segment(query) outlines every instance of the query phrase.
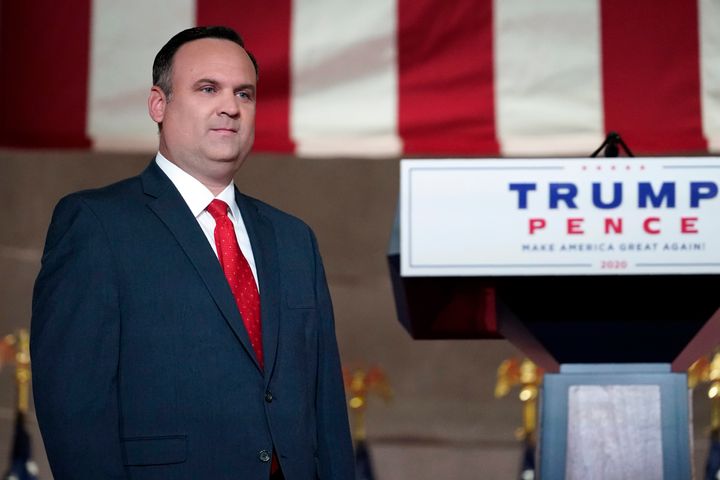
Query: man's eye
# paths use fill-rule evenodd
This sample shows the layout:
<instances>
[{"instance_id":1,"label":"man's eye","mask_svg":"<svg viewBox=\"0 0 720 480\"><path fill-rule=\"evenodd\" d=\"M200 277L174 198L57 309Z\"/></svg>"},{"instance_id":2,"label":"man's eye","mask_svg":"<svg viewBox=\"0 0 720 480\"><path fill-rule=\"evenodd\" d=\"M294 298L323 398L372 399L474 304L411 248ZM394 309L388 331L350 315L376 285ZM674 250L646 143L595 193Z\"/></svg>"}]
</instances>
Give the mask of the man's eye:
<instances>
[{"instance_id":1,"label":"man's eye","mask_svg":"<svg viewBox=\"0 0 720 480\"><path fill-rule=\"evenodd\" d=\"M215 88L211 86L205 86L200 88L200 91L204 93L211 93L215 92Z\"/></svg>"},{"instance_id":2,"label":"man's eye","mask_svg":"<svg viewBox=\"0 0 720 480\"><path fill-rule=\"evenodd\" d=\"M236 96L247 99L251 98L247 91L237 91L236 94Z\"/></svg>"}]
</instances>

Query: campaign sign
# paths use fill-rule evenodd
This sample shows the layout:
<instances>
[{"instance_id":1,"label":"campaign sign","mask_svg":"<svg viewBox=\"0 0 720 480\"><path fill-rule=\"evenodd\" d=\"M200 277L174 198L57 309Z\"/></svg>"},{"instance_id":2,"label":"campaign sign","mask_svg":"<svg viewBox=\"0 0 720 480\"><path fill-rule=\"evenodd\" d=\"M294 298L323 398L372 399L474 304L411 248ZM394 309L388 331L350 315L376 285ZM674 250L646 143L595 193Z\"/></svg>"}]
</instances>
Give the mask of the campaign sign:
<instances>
[{"instance_id":1,"label":"campaign sign","mask_svg":"<svg viewBox=\"0 0 720 480\"><path fill-rule=\"evenodd\" d=\"M401 165L401 275L406 276L453 276L715 274L720 273L720 157L636 157L632 158L601 158L442 160L402 160Z\"/></svg>"}]
</instances>

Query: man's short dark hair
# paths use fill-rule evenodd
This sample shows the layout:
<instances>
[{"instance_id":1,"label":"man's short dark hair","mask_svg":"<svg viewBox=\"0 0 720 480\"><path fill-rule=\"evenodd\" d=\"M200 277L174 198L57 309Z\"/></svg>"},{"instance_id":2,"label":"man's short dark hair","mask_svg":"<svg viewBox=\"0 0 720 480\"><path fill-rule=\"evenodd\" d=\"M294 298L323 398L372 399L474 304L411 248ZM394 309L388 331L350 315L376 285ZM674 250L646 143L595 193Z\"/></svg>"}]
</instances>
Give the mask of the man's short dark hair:
<instances>
[{"instance_id":1,"label":"man's short dark hair","mask_svg":"<svg viewBox=\"0 0 720 480\"><path fill-rule=\"evenodd\" d=\"M175 54L181 46L189 42L205 38L211 38L222 39L234 42L245 49L252 62L257 76L258 72L258 66L255 58L245 47L244 42L240 35L234 30L228 27L222 26L201 26L187 29L180 32L171 38L161 49L157 54L154 60L152 72L153 80L153 85L157 86L169 97L171 94L172 82L171 82L173 59Z\"/></svg>"}]
</instances>

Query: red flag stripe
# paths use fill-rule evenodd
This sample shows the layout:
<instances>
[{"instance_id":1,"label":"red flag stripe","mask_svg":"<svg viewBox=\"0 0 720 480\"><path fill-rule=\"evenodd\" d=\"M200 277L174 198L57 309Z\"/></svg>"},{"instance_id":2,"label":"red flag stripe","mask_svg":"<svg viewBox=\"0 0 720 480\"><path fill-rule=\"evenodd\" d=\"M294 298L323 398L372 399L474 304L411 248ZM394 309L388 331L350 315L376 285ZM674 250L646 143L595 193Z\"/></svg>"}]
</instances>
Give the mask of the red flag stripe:
<instances>
[{"instance_id":1,"label":"red flag stripe","mask_svg":"<svg viewBox=\"0 0 720 480\"><path fill-rule=\"evenodd\" d=\"M405 154L469 154L496 155L500 151L496 138L493 79L493 55L492 0L458 0L451 2L438 2L434 0L398 0L399 123L399 134L403 138Z\"/></svg>"},{"instance_id":2,"label":"red flag stripe","mask_svg":"<svg viewBox=\"0 0 720 480\"><path fill-rule=\"evenodd\" d=\"M620 0L601 0L603 87L605 123L606 130L618 131L630 148L640 154L703 151L707 148L702 129L700 90L698 7L696 2L682 2L647 0L624 1Z\"/></svg>"},{"instance_id":3,"label":"red flag stripe","mask_svg":"<svg viewBox=\"0 0 720 480\"><path fill-rule=\"evenodd\" d=\"M50 0L35 0L31 2L5 1L0 3L0 123L0 145L30 148L74 148L91 146L85 133L87 104L90 18L90 0L72 0L71 4Z\"/></svg>"},{"instance_id":4,"label":"red flag stripe","mask_svg":"<svg viewBox=\"0 0 720 480\"><path fill-rule=\"evenodd\" d=\"M256 138L254 147L256 151L294 152L294 146L290 136L290 54L291 4L290 0L274 1L270 9L267 2L262 0L244 0L240 2L228 2L221 0L197 0L197 25L227 25L237 30L243 37L248 48L258 58L260 77L258 88L258 107L256 121Z\"/></svg>"}]
</instances>

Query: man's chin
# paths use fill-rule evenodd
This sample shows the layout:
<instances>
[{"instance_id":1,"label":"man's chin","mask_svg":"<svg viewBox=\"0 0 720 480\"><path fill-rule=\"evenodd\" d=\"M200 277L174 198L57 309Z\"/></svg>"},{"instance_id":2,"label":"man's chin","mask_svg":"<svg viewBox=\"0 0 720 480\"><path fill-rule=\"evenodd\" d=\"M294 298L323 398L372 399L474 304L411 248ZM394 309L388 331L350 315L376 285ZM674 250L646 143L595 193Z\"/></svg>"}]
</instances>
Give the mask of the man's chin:
<instances>
[{"instance_id":1,"label":"man's chin","mask_svg":"<svg viewBox=\"0 0 720 480\"><path fill-rule=\"evenodd\" d=\"M207 152L207 158L214 162L223 163L233 164L234 163L241 164L247 154L246 152L236 149L215 149Z\"/></svg>"}]
</instances>

